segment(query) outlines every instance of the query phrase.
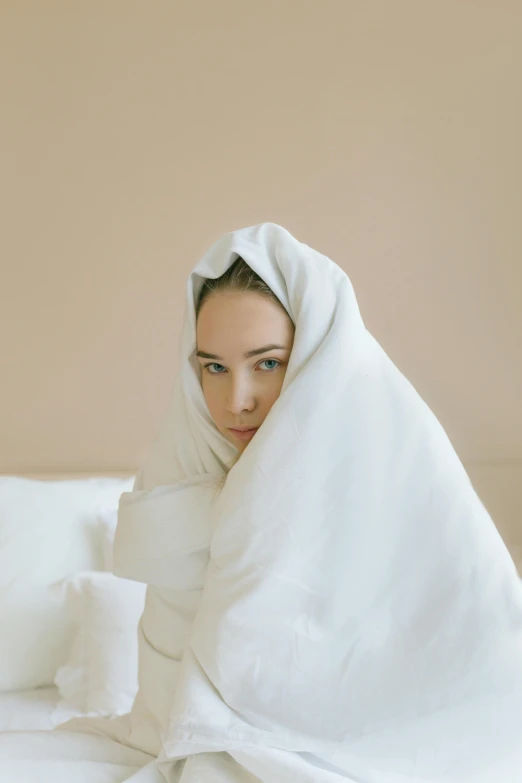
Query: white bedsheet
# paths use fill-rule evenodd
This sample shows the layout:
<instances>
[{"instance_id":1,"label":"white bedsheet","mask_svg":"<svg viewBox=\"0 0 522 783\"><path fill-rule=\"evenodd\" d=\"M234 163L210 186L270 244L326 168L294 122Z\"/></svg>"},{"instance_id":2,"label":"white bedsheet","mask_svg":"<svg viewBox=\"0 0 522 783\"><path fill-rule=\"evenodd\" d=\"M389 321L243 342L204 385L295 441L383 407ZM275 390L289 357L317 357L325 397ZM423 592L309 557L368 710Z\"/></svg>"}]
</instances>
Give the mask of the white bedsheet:
<instances>
[{"instance_id":1,"label":"white bedsheet","mask_svg":"<svg viewBox=\"0 0 522 783\"><path fill-rule=\"evenodd\" d=\"M0 783L35 783L41 780L57 783L118 783L129 780L145 783L165 782L149 755L124 746L107 738L93 735L61 731L51 731L62 719L62 713L57 708L59 700L58 688L51 687L5 693L0 693Z\"/></svg>"},{"instance_id":2,"label":"white bedsheet","mask_svg":"<svg viewBox=\"0 0 522 783\"><path fill-rule=\"evenodd\" d=\"M106 737L60 730L52 731L13 731L0 733L0 783L121 783L126 780L135 783L165 783L165 779L158 771L154 760L147 754L120 744Z\"/></svg>"},{"instance_id":3,"label":"white bedsheet","mask_svg":"<svg viewBox=\"0 0 522 783\"><path fill-rule=\"evenodd\" d=\"M6 731L33 730L50 730L56 725L56 717L53 717L59 698L58 690L55 686L51 687L5 693L0 693L0 732Z\"/></svg>"}]
</instances>

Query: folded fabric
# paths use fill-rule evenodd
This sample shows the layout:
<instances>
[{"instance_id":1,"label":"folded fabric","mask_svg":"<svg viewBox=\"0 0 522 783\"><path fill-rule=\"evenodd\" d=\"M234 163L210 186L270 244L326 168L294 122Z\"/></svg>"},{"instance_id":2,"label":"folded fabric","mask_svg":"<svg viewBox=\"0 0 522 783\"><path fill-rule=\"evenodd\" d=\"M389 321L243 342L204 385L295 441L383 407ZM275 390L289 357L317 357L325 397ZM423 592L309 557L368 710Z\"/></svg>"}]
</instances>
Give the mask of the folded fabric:
<instances>
[{"instance_id":1,"label":"folded fabric","mask_svg":"<svg viewBox=\"0 0 522 783\"><path fill-rule=\"evenodd\" d=\"M188 635L198 607L209 558L211 533L209 509L216 494L216 474L205 474L171 485L161 486L149 492L145 490L123 493L120 499L117 531L114 546L114 573L121 577L148 582L145 608L138 630L139 668L139 691L129 716L130 728L127 742L154 755L160 753L163 729L168 722Z\"/></svg>"},{"instance_id":2,"label":"folded fabric","mask_svg":"<svg viewBox=\"0 0 522 783\"><path fill-rule=\"evenodd\" d=\"M68 660L58 669L55 679L61 698L53 716L56 724L76 715L110 716L119 715L129 712L138 688L138 623L144 607L145 586L140 583L118 578L111 573L87 571L76 574L63 582L59 587L66 592L69 611L75 622L76 632L71 647Z\"/></svg>"}]
</instances>

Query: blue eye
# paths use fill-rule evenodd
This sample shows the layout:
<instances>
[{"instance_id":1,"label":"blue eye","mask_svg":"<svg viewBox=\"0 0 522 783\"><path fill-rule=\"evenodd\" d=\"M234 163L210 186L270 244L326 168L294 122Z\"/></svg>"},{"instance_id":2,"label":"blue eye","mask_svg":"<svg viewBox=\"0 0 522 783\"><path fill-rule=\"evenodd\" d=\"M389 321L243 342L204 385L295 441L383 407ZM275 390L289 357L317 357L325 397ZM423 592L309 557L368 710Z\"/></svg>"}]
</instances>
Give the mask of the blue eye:
<instances>
[{"instance_id":1,"label":"blue eye","mask_svg":"<svg viewBox=\"0 0 522 783\"><path fill-rule=\"evenodd\" d=\"M279 364L281 363L276 360L272 359L267 359L269 360L262 360L264 361L260 364L273 363L277 366L281 365ZM277 368L275 367L271 367L273 368L268 368L269 370L273 370Z\"/></svg>"},{"instance_id":2,"label":"blue eye","mask_svg":"<svg viewBox=\"0 0 522 783\"><path fill-rule=\"evenodd\" d=\"M206 365L205 364L205 369L208 369L209 373L212 374L223 374L219 372L214 372L210 371L209 367L220 367L223 369L224 369L222 365L215 363L211 363Z\"/></svg>"}]
</instances>

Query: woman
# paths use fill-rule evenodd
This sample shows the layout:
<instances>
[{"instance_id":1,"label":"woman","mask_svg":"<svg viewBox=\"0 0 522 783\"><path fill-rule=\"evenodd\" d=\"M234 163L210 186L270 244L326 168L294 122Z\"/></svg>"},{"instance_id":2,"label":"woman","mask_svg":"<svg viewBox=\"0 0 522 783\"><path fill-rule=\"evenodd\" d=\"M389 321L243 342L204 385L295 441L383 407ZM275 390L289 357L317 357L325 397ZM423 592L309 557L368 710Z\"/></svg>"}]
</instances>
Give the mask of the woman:
<instances>
[{"instance_id":1,"label":"woman","mask_svg":"<svg viewBox=\"0 0 522 783\"><path fill-rule=\"evenodd\" d=\"M43 760L74 752L82 759L62 780L152 781L266 783L399 783L425 781L453 783L514 783L522 777L522 592L513 562L439 422L364 327L349 279L337 265L272 223L228 233L207 252L189 277L179 372L170 409L137 476L133 492L121 496L115 548L115 574L148 583L146 606L140 624L140 688L130 715L114 721L73 721L45 735L0 736L0 779L21 781L15 759L18 747L37 762L38 780L58 780L56 765L49 773Z\"/></svg>"}]
</instances>

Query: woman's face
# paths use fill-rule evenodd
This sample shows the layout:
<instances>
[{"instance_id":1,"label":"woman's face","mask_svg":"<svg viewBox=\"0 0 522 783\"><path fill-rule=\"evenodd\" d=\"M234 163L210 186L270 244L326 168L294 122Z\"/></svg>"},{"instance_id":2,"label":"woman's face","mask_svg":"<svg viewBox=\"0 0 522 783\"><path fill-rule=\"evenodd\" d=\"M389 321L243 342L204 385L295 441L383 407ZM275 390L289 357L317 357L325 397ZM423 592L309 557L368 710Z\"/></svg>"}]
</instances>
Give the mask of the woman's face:
<instances>
[{"instance_id":1,"label":"woman's face","mask_svg":"<svg viewBox=\"0 0 522 783\"><path fill-rule=\"evenodd\" d=\"M265 296L249 292L227 292L214 292L204 301L198 316L196 334L198 359L202 369L202 389L211 416L217 428L241 453L263 422L280 393L294 339L294 324L283 307ZM246 427L254 430L241 434L233 429Z\"/></svg>"}]
</instances>

